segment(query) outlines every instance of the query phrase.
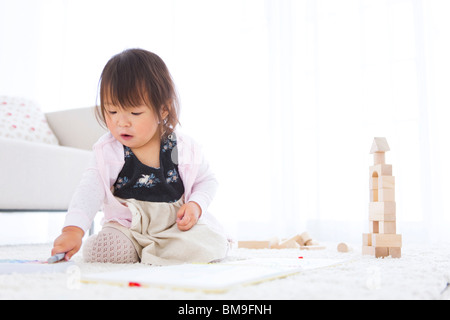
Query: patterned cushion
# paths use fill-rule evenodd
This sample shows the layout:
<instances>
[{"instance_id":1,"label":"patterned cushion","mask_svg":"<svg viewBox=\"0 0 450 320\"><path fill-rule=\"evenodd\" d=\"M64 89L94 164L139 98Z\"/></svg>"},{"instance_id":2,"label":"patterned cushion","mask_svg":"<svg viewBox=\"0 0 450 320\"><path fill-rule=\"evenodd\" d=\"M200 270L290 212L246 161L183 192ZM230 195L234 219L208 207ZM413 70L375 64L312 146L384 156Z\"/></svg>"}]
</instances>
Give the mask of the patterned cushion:
<instances>
[{"instance_id":1,"label":"patterned cushion","mask_svg":"<svg viewBox=\"0 0 450 320\"><path fill-rule=\"evenodd\" d=\"M32 101L21 98L4 96L0 96L0 137L24 140L32 142L44 143L58 145L58 140L48 125L47 121L44 114L40 109L38 105Z\"/></svg>"}]
</instances>

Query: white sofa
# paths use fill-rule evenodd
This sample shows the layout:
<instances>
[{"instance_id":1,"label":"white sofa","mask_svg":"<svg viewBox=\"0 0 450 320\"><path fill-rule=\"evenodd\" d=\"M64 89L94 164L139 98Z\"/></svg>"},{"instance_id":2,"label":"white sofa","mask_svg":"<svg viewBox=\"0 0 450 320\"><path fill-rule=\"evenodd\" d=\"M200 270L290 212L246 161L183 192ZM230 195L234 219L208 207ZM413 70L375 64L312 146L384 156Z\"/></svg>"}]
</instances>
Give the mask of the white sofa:
<instances>
[{"instance_id":1,"label":"white sofa","mask_svg":"<svg viewBox=\"0 0 450 320\"><path fill-rule=\"evenodd\" d=\"M87 168L91 154L92 146L105 131L98 123L95 117L94 108L77 109L48 113L46 114L47 122L59 141L59 146L0 137L0 212L19 211L66 211L75 189L79 182L83 172Z\"/></svg>"}]
</instances>

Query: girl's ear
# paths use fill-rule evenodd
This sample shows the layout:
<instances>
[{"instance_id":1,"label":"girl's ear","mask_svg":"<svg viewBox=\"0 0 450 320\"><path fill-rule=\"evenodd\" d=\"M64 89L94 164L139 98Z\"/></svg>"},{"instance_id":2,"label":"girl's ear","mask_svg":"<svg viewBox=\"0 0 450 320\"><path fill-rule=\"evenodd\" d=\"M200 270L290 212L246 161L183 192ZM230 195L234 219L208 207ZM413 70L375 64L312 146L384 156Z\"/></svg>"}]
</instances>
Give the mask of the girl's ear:
<instances>
[{"instance_id":1,"label":"girl's ear","mask_svg":"<svg viewBox=\"0 0 450 320\"><path fill-rule=\"evenodd\" d=\"M165 120L168 117L169 113L169 108L171 108L167 105L163 105L161 109L161 119Z\"/></svg>"}]
</instances>

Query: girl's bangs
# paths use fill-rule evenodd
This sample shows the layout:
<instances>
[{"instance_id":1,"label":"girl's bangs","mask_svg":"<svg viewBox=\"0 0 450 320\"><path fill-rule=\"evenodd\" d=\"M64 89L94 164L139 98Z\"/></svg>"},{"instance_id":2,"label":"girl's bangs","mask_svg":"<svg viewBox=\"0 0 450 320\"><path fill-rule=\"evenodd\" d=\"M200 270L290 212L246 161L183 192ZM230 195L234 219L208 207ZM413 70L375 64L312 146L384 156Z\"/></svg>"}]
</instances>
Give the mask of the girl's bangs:
<instances>
[{"instance_id":1,"label":"girl's bangs","mask_svg":"<svg viewBox=\"0 0 450 320\"><path fill-rule=\"evenodd\" d=\"M118 81L105 81L105 79L102 79L101 89L100 96L102 106L110 105L124 109L130 108L137 107L144 105L151 107L151 104L147 93L143 86L139 85L128 85L124 82L123 84Z\"/></svg>"}]
</instances>

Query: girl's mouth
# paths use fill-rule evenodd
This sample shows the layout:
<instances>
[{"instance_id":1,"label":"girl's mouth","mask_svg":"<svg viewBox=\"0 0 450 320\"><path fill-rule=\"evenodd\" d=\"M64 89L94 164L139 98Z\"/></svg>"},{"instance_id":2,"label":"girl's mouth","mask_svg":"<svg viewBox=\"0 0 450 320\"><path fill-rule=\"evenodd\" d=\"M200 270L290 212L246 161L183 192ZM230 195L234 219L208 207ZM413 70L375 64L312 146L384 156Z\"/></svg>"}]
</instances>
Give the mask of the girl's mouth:
<instances>
[{"instance_id":1,"label":"girl's mouth","mask_svg":"<svg viewBox=\"0 0 450 320\"><path fill-rule=\"evenodd\" d=\"M129 140L133 138L133 136L126 134L121 134L121 138L125 140Z\"/></svg>"}]
</instances>

